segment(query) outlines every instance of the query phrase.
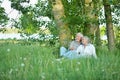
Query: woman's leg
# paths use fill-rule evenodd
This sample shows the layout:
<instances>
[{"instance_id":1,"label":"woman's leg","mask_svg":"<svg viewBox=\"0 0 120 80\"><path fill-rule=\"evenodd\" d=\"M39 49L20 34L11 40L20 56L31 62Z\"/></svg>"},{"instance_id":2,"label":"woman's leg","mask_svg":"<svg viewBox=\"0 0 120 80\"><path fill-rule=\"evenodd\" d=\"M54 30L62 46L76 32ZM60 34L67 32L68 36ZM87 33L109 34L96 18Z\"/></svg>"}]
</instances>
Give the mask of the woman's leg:
<instances>
[{"instance_id":1,"label":"woman's leg","mask_svg":"<svg viewBox=\"0 0 120 80\"><path fill-rule=\"evenodd\" d=\"M70 59L74 59L79 58L78 54L77 54L76 50L72 50L67 52L65 57L69 58Z\"/></svg>"}]
</instances>

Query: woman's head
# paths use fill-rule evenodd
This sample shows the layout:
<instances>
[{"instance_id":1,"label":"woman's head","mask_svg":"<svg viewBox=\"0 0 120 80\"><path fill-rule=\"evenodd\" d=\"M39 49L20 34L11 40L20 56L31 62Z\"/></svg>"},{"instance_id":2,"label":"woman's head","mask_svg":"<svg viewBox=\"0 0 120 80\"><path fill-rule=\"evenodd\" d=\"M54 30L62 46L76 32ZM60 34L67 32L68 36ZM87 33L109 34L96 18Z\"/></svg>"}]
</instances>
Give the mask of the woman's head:
<instances>
[{"instance_id":1,"label":"woman's head","mask_svg":"<svg viewBox=\"0 0 120 80\"><path fill-rule=\"evenodd\" d=\"M83 34L79 33L77 33L75 39L76 41L80 42L82 40Z\"/></svg>"},{"instance_id":2,"label":"woman's head","mask_svg":"<svg viewBox=\"0 0 120 80\"><path fill-rule=\"evenodd\" d=\"M90 43L90 39L86 36L85 35L82 39L82 44L85 45L89 44Z\"/></svg>"}]
</instances>

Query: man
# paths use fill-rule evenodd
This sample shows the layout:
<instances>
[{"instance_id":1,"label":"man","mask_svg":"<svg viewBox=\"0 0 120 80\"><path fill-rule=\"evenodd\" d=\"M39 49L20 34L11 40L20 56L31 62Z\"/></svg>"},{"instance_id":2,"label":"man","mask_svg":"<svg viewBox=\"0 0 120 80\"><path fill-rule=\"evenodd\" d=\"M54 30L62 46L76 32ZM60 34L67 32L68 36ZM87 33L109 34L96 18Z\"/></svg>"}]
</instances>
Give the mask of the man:
<instances>
[{"instance_id":1,"label":"man","mask_svg":"<svg viewBox=\"0 0 120 80\"><path fill-rule=\"evenodd\" d=\"M60 50L60 56L71 58L74 58L75 55L73 54L75 54L77 49L81 43L81 42L83 35L81 33L77 33L74 41L71 42L68 49L64 48L66 47L61 47Z\"/></svg>"}]
</instances>

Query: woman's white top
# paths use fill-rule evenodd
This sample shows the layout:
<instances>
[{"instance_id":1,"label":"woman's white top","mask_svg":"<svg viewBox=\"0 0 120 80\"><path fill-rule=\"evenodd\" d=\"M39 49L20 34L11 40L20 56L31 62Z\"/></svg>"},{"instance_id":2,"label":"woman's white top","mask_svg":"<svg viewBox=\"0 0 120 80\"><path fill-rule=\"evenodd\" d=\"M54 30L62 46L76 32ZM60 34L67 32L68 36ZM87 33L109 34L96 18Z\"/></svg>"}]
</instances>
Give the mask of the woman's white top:
<instances>
[{"instance_id":1,"label":"woman's white top","mask_svg":"<svg viewBox=\"0 0 120 80\"><path fill-rule=\"evenodd\" d=\"M96 51L94 46L95 45L89 44L84 47L84 45L80 45L77 49L77 53L79 56L80 57L90 57L94 56L92 57L97 58L96 53Z\"/></svg>"}]
</instances>

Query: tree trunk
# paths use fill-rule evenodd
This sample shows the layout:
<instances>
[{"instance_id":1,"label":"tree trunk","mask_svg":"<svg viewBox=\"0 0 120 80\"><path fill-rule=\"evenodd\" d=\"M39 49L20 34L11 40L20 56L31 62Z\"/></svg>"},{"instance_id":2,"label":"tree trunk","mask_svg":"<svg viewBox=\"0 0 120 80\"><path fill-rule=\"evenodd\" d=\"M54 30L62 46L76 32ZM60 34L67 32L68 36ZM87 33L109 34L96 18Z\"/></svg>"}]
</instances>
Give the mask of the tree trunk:
<instances>
[{"instance_id":1,"label":"tree trunk","mask_svg":"<svg viewBox=\"0 0 120 80\"><path fill-rule=\"evenodd\" d=\"M95 43L97 47L101 46L101 42L100 35L100 30L99 26L96 26L97 28L95 35L96 36Z\"/></svg>"},{"instance_id":2,"label":"tree trunk","mask_svg":"<svg viewBox=\"0 0 120 80\"><path fill-rule=\"evenodd\" d=\"M114 37L114 33L112 21L111 8L109 2L106 1L108 0L103 0L104 4L105 15L106 23L107 36L108 40L107 38L108 42L108 47L110 51L114 49L115 47L115 43L114 39L115 41Z\"/></svg>"},{"instance_id":3,"label":"tree trunk","mask_svg":"<svg viewBox=\"0 0 120 80\"><path fill-rule=\"evenodd\" d=\"M93 41L94 41L95 32L97 28L95 21L96 23L95 19L96 21L95 16L95 14L93 14L94 6L93 1L91 0L85 0L85 14L87 18L86 20L88 21L85 23L84 32L84 34L90 37L92 42Z\"/></svg>"},{"instance_id":4,"label":"tree trunk","mask_svg":"<svg viewBox=\"0 0 120 80\"><path fill-rule=\"evenodd\" d=\"M53 6L52 10L54 17L54 18L56 21L59 32L59 36L60 44L63 46L67 47L71 39L70 30L68 27L68 25L64 22L63 17L65 18L64 9L62 2L62 0L55 0L51 3L53 3L52 8Z\"/></svg>"},{"instance_id":5,"label":"tree trunk","mask_svg":"<svg viewBox=\"0 0 120 80\"><path fill-rule=\"evenodd\" d=\"M98 47L98 50L101 45L100 33L99 22L98 15L100 11L100 4L99 6L100 2L97 1L96 3L96 0L93 0L94 8L95 13L94 17L96 21L96 23L95 21L96 25L95 38L95 42L97 49Z\"/></svg>"}]
</instances>

